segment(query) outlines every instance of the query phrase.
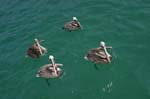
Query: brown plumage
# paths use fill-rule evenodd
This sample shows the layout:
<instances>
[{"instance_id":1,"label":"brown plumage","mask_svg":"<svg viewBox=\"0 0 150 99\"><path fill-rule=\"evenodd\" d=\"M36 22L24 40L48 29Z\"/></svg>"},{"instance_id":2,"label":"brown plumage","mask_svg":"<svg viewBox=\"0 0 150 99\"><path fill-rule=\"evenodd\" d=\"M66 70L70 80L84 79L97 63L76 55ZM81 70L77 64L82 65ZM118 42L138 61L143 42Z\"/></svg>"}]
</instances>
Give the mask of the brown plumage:
<instances>
[{"instance_id":1,"label":"brown plumage","mask_svg":"<svg viewBox=\"0 0 150 99\"><path fill-rule=\"evenodd\" d=\"M73 17L73 20L69 22L66 23L63 27L63 29L65 29L69 31L77 30L79 28L83 29L83 28L80 23L76 17Z\"/></svg>"},{"instance_id":2,"label":"brown plumage","mask_svg":"<svg viewBox=\"0 0 150 99\"><path fill-rule=\"evenodd\" d=\"M62 70L57 71L57 75L54 74L52 70L50 70L50 67L53 68L52 64L47 64L43 66L42 66L36 75L36 77L39 77L48 78L46 79L51 78L55 78L61 76L62 72L63 74ZM59 66L62 64L57 64L55 65ZM57 68L58 68L58 67L57 66Z\"/></svg>"},{"instance_id":3,"label":"brown plumage","mask_svg":"<svg viewBox=\"0 0 150 99\"><path fill-rule=\"evenodd\" d=\"M62 74L62 70L58 67L60 66L63 66L63 64L61 64L55 63L54 58L51 54L49 57L49 58L52 64L47 64L41 67L38 72L36 76L37 77L50 78L54 78L58 77Z\"/></svg>"},{"instance_id":4,"label":"brown plumage","mask_svg":"<svg viewBox=\"0 0 150 99\"><path fill-rule=\"evenodd\" d=\"M95 49L91 49L84 58L87 60L89 60L95 63L96 64L104 64L109 63L109 62L103 49L101 48L93 48ZM111 61L112 59L112 57L110 56Z\"/></svg>"},{"instance_id":5,"label":"brown plumage","mask_svg":"<svg viewBox=\"0 0 150 99\"><path fill-rule=\"evenodd\" d=\"M39 49L37 45L35 44L34 44L28 49L27 54L27 55L33 58L39 58L39 57L41 54ZM43 53L45 52L46 51L41 48L42 53Z\"/></svg>"},{"instance_id":6,"label":"brown plumage","mask_svg":"<svg viewBox=\"0 0 150 99\"><path fill-rule=\"evenodd\" d=\"M37 39L35 39L35 43L27 50L27 55L33 58L38 58L42 55L47 52L47 50L39 44L42 42Z\"/></svg>"},{"instance_id":7,"label":"brown plumage","mask_svg":"<svg viewBox=\"0 0 150 99\"><path fill-rule=\"evenodd\" d=\"M79 27L79 26L74 24L77 24L73 21L66 23L63 27L63 29L65 29L69 31L77 30Z\"/></svg>"}]
</instances>

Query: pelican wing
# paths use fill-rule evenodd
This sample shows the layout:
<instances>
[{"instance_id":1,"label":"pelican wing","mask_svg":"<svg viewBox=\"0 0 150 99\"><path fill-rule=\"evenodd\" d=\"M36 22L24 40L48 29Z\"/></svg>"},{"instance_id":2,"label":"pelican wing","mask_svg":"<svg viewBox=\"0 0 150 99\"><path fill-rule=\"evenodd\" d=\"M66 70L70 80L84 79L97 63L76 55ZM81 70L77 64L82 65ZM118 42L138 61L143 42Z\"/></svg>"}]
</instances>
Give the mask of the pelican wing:
<instances>
[{"instance_id":1,"label":"pelican wing","mask_svg":"<svg viewBox=\"0 0 150 99\"><path fill-rule=\"evenodd\" d=\"M56 63L56 66L63 66L63 64Z\"/></svg>"},{"instance_id":2,"label":"pelican wing","mask_svg":"<svg viewBox=\"0 0 150 99\"><path fill-rule=\"evenodd\" d=\"M43 66L42 66L36 75L36 77L50 78L55 78L60 76L61 75L56 75L52 72L49 70L48 71L48 67L52 67L52 64L47 64Z\"/></svg>"}]
</instances>

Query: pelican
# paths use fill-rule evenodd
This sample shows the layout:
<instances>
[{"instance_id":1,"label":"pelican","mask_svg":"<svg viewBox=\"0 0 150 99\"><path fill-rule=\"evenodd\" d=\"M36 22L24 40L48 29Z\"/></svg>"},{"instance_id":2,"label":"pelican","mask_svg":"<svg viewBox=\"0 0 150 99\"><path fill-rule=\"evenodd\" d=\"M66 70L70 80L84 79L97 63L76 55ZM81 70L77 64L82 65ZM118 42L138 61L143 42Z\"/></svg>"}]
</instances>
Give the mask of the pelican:
<instances>
[{"instance_id":1,"label":"pelican","mask_svg":"<svg viewBox=\"0 0 150 99\"><path fill-rule=\"evenodd\" d=\"M49 58L51 62L51 64L47 64L41 67L36 75L36 77L42 77L47 79L50 78L55 78L59 77L62 73L62 70L58 67L63 66L63 64L55 63L54 58L51 54L49 57Z\"/></svg>"},{"instance_id":2,"label":"pelican","mask_svg":"<svg viewBox=\"0 0 150 99\"><path fill-rule=\"evenodd\" d=\"M47 51L48 50L39 44L44 40L39 41L36 37L34 40L35 40L35 43L29 48L27 52L27 56L29 56L33 58L40 58L38 57L46 53Z\"/></svg>"},{"instance_id":3,"label":"pelican","mask_svg":"<svg viewBox=\"0 0 150 99\"><path fill-rule=\"evenodd\" d=\"M105 42L101 41L100 43L100 47L92 49L88 52L88 53L84 58L84 59L89 60L95 63L95 64L100 63L100 64L111 63L112 57L108 52L107 49L112 48L111 46L107 46L106 47Z\"/></svg>"},{"instance_id":4,"label":"pelican","mask_svg":"<svg viewBox=\"0 0 150 99\"><path fill-rule=\"evenodd\" d=\"M80 23L76 17L73 17L73 20L69 22L66 23L63 27L63 29L65 29L69 31L77 30L78 28L83 29L82 25Z\"/></svg>"}]
</instances>

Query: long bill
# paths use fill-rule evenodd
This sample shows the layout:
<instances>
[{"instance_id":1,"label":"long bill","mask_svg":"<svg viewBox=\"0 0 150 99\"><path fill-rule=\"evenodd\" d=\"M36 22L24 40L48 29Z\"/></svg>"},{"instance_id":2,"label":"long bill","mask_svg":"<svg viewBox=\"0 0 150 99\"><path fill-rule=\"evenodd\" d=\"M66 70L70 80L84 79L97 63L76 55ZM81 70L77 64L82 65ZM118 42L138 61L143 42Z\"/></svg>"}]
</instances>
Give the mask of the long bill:
<instances>
[{"instance_id":1,"label":"long bill","mask_svg":"<svg viewBox=\"0 0 150 99\"><path fill-rule=\"evenodd\" d=\"M41 55L42 55L42 51L40 47L40 45L37 39L35 39L35 41L37 45Z\"/></svg>"},{"instance_id":2,"label":"long bill","mask_svg":"<svg viewBox=\"0 0 150 99\"><path fill-rule=\"evenodd\" d=\"M54 57L53 56L49 56L49 58L52 64L55 76L56 75L57 75L56 65L54 59Z\"/></svg>"},{"instance_id":3,"label":"long bill","mask_svg":"<svg viewBox=\"0 0 150 99\"><path fill-rule=\"evenodd\" d=\"M50 59L53 66L54 67L55 67L55 63L54 59Z\"/></svg>"},{"instance_id":4,"label":"long bill","mask_svg":"<svg viewBox=\"0 0 150 99\"><path fill-rule=\"evenodd\" d=\"M104 51L106 55L106 57L109 63L111 63L110 56L106 49L106 46L102 47L104 48Z\"/></svg>"},{"instance_id":5,"label":"long bill","mask_svg":"<svg viewBox=\"0 0 150 99\"><path fill-rule=\"evenodd\" d=\"M80 23L79 21L78 23L81 29L83 29L83 27Z\"/></svg>"}]
</instances>

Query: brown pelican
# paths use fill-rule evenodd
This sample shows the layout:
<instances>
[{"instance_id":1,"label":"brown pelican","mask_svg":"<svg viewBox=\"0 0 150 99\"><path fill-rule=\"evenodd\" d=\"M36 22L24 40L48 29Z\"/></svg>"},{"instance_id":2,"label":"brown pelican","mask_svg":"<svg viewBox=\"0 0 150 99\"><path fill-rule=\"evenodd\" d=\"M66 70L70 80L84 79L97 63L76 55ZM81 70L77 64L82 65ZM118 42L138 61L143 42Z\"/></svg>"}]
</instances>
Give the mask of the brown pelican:
<instances>
[{"instance_id":1,"label":"brown pelican","mask_svg":"<svg viewBox=\"0 0 150 99\"><path fill-rule=\"evenodd\" d=\"M62 70L58 67L61 66L63 66L63 64L61 64L55 63L54 58L51 54L49 57L49 58L51 62L51 64L47 64L41 67L37 74L36 73L36 77L42 77L47 79L50 78L54 78L58 77L62 74Z\"/></svg>"},{"instance_id":2,"label":"brown pelican","mask_svg":"<svg viewBox=\"0 0 150 99\"><path fill-rule=\"evenodd\" d=\"M33 58L39 58L39 56L40 56L47 52L47 49L40 45L40 43L44 40L39 41L38 39L34 39L35 41L35 43L29 48L27 52L27 56L29 56Z\"/></svg>"},{"instance_id":3,"label":"brown pelican","mask_svg":"<svg viewBox=\"0 0 150 99\"><path fill-rule=\"evenodd\" d=\"M105 42L101 41L103 42L100 42L100 47L96 48L90 50L86 56L84 58L87 60L89 60L97 64L98 63L104 64L107 63L111 63L112 56L108 53L107 49L109 48L113 48L111 46L107 46L106 47Z\"/></svg>"},{"instance_id":4,"label":"brown pelican","mask_svg":"<svg viewBox=\"0 0 150 99\"><path fill-rule=\"evenodd\" d=\"M78 28L83 29L83 28L80 23L76 17L73 17L73 20L69 22L66 23L63 27L63 29L65 29L69 31L77 30Z\"/></svg>"}]
</instances>

